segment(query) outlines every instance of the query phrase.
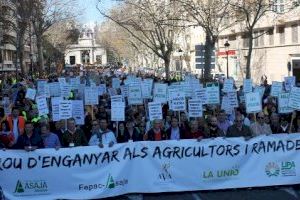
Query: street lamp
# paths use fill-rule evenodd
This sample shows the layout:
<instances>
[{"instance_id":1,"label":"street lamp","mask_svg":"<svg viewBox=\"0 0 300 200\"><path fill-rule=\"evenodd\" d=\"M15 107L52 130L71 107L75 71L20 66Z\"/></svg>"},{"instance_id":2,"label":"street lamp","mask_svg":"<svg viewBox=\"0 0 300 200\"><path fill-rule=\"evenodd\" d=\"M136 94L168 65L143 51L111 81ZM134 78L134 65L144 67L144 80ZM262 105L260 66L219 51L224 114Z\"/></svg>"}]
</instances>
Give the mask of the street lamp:
<instances>
[{"instance_id":1,"label":"street lamp","mask_svg":"<svg viewBox=\"0 0 300 200\"><path fill-rule=\"evenodd\" d=\"M224 45L226 51L227 59L227 80L229 77L229 49L230 45L227 40L226 43Z\"/></svg>"},{"instance_id":2,"label":"street lamp","mask_svg":"<svg viewBox=\"0 0 300 200\"><path fill-rule=\"evenodd\" d=\"M178 50L180 61L180 78L182 81L182 74L183 68L182 59L183 51L181 48Z\"/></svg>"}]
</instances>

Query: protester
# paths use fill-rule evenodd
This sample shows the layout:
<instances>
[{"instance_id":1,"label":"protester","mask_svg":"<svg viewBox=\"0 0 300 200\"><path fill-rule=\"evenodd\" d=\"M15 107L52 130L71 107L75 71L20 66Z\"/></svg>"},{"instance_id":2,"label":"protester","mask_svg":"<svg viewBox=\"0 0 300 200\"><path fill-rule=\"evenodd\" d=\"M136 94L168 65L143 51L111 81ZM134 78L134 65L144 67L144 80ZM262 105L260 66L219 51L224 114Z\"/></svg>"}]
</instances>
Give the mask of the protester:
<instances>
[{"instance_id":1,"label":"protester","mask_svg":"<svg viewBox=\"0 0 300 200\"><path fill-rule=\"evenodd\" d=\"M33 122L26 122L25 127L25 133L21 135L20 135L14 148L19 149L24 149L28 151L32 151L38 148L44 148L43 140L42 139L40 135L34 132L34 127L32 123Z\"/></svg>"},{"instance_id":2,"label":"protester","mask_svg":"<svg viewBox=\"0 0 300 200\"><path fill-rule=\"evenodd\" d=\"M99 120L99 125L98 125L96 121L93 121L93 126L99 126L99 133L98 131L97 134L92 135L91 140L90 138L89 145L91 146L96 145L100 145L98 146L102 147L105 145L109 145L107 146L111 147L118 142L117 141L115 135L112 131L107 128L108 127L108 123L106 118Z\"/></svg>"},{"instance_id":3,"label":"protester","mask_svg":"<svg viewBox=\"0 0 300 200\"><path fill-rule=\"evenodd\" d=\"M174 116L171 120L171 127L168 128L166 132L167 136L167 139L172 140L179 140L183 137L184 133L183 132L179 127L178 119L175 117Z\"/></svg>"},{"instance_id":4,"label":"protester","mask_svg":"<svg viewBox=\"0 0 300 200\"><path fill-rule=\"evenodd\" d=\"M14 137L12 133L9 128L9 125L7 121L3 121L1 122L0 133L0 142L7 148L12 147L14 143L13 144Z\"/></svg>"},{"instance_id":5,"label":"protester","mask_svg":"<svg viewBox=\"0 0 300 200\"><path fill-rule=\"evenodd\" d=\"M253 135L251 130L249 126L244 125L243 115L237 115L235 118L234 124L229 127L227 131L226 137L252 137Z\"/></svg>"},{"instance_id":6,"label":"protester","mask_svg":"<svg viewBox=\"0 0 300 200\"><path fill-rule=\"evenodd\" d=\"M7 117L7 119L9 126L10 130L13 134L13 143L15 144L17 141L19 136L23 134L24 133L25 123L25 119L21 116L19 116L20 112L18 108L14 107L12 110L12 114L11 115Z\"/></svg>"},{"instance_id":7,"label":"protester","mask_svg":"<svg viewBox=\"0 0 300 200\"><path fill-rule=\"evenodd\" d=\"M162 128L162 124L161 120L154 120L153 122L153 126L147 133L146 135L145 133L144 140L154 141L158 141L165 140L167 139L167 135Z\"/></svg>"},{"instance_id":8,"label":"protester","mask_svg":"<svg viewBox=\"0 0 300 200\"><path fill-rule=\"evenodd\" d=\"M57 135L51 132L50 133L50 129L49 124L45 123L43 123L40 128L41 128L41 136L43 140L44 146L46 148L60 148L61 146L61 144Z\"/></svg>"},{"instance_id":9,"label":"protester","mask_svg":"<svg viewBox=\"0 0 300 200\"><path fill-rule=\"evenodd\" d=\"M263 112L259 112L261 113L258 113L256 117L257 121L250 125L250 127L252 131L254 136L265 135L273 134L272 133L272 129L271 131L270 125L266 124L265 121L265 116Z\"/></svg>"},{"instance_id":10,"label":"protester","mask_svg":"<svg viewBox=\"0 0 300 200\"><path fill-rule=\"evenodd\" d=\"M184 133L184 139L197 139L201 140L205 136L204 132L203 132L199 129L199 125L197 120L192 120L190 123L190 130L185 132Z\"/></svg>"},{"instance_id":11,"label":"protester","mask_svg":"<svg viewBox=\"0 0 300 200\"><path fill-rule=\"evenodd\" d=\"M219 130L220 128L223 132L223 134L221 135L225 135L229 126L233 125L232 124L227 118L227 116L225 110L221 110L219 113L218 118L218 123L217 123Z\"/></svg>"},{"instance_id":12,"label":"protester","mask_svg":"<svg viewBox=\"0 0 300 200\"><path fill-rule=\"evenodd\" d=\"M67 121L67 129L64 133L62 139L64 148L65 147L73 147L82 146L86 146L88 143L83 131L80 128L76 127L75 119L72 118Z\"/></svg>"},{"instance_id":13,"label":"protester","mask_svg":"<svg viewBox=\"0 0 300 200\"><path fill-rule=\"evenodd\" d=\"M219 137L225 136L224 132L219 128L217 122L218 124L217 117L213 116L211 118L210 116L208 127L208 132L206 133L206 137L210 138Z\"/></svg>"}]
</instances>

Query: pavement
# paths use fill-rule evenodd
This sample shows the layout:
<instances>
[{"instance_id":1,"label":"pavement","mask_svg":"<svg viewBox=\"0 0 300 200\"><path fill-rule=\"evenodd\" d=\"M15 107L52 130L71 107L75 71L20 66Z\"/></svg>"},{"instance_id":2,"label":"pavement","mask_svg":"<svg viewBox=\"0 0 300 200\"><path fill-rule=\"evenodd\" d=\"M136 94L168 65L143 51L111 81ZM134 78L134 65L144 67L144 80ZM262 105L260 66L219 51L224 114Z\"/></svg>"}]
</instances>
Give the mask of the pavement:
<instances>
[{"instance_id":1,"label":"pavement","mask_svg":"<svg viewBox=\"0 0 300 200\"><path fill-rule=\"evenodd\" d=\"M207 191L186 192L178 193L164 193L154 194L124 195L119 197L109 198L105 200L300 200L300 189L293 187L270 187L268 188L253 188L245 189L229 190Z\"/></svg>"}]
</instances>

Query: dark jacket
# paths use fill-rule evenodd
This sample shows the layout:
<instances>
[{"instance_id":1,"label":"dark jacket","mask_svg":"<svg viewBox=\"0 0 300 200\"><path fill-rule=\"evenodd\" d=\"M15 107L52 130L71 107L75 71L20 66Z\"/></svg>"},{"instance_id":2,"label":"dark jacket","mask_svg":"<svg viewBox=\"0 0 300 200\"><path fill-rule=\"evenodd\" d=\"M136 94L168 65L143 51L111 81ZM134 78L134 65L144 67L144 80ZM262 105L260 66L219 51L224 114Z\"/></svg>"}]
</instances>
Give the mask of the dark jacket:
<instances>
[{"instance_id":1,"label":"dark jacket","mask_svg":"<svg viewBox=\"0 0 300 200\"><path fill-rule=\"evenodd\" d=\"M129 142L127 141L132 140L134 142L139 141L143 141L143 135L138 132L136 128L134 128L133 131L133 133L131 137L130 134L128 130L126 128L123 134L119 133L121 132L118 133L117 142L120 143Z\"/></svg>"},{"instance_id":2,"label":"dark jacket","mask_svg":"<svg viewBox=\"0 0 300 200\"><path fill-rule=\"evenodd\" d=\"M151 128L147 133L148 137L148 140L151 141L155 141L155 134L153 128ZM161 140L167 140L167 136L166 132L161 129Z\"/></svg>"},{"instance_id":3,"label":"dark jacket","mask_svg":"<svg viewBox=\"0 0 300 200\"><path fill-rule=\"evenodd\" d=\"M235 124L233 125L228 128L226 136L229 137L251 137L253 134L249 126L243 125L241 130L239 130Z\"/></svg>"},{"instance_id":4,"label":"dark jacket","mask_svg":"<svg viewBox=\"0 0 300 200\"><path fill-rule=\"evenodd\" d=\"M30 138L25 134L19 136L17 142L15 146L16 149L23 149L27 146L37 146L39 148L44 148L43 140L42 139L40 135L34 132L32 136Z\"/></svg>"},{"instance_id":5,"label":"dark jacket","mask_svg":"<svg viewBox=\"0 0 300 200\"><path fill-rule=\"evenodd\" d=\"M172 127L169 127L166 131L167 140L170 140L171 138L171 133ZM179 131L180 139L183 139L184 135L184 131L185 132L183 129L179 128Z\"/></svg>"},{"instance_id":6,"label":"dark jacket","mask_svg":"<svg viewBox=\"0 0 300 200\"><path fill-rule=\"evenodd\" d=\"M70 142L71 143L74 143L75 146L87 146L88 144L88 142L84 133L81 129L76 129L75 133L73 134L71 134L68 130L64 132L63 137L63 144L61 144L65 147L69 147Z\"/></svg>"}]
</instances>

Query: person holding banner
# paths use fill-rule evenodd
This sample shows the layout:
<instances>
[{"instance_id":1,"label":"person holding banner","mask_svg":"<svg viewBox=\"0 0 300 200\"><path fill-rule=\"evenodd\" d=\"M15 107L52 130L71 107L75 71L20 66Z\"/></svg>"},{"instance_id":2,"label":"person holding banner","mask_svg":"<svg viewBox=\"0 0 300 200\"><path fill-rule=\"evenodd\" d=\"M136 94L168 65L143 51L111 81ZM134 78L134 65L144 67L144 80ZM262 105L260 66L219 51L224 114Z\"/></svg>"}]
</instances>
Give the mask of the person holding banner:
<instances>
[{"instance_id":1,"label":"person holding banner","mask_svg":"<svg viewBox=\"0 0 300 200\"><path fill-rule=\"evenodd\" d=\"M250 127L252 131L254 136L264 135L268 135L272 134L272 129L271 131L270 125L266 124L265 121L265 116L263 112L259 112L256 117L257 121L250 125Z\"/></svg>"},{"instance_id":2,"label":"person holding banner","mask_svg":"<svg viewBox=\"0 0 300 200\"><path fill-rule=\"evenodd\" d=\"M44 148L44 146L43 141L41 137L38 133L34 132L34 127L32 123L33 122L26 122L25 127L25 133L21 135L20 135L14 148L17 149L24 149L27 151L32 151L38 148Z\"/></svg>"},{"instance_id":3,"label":"person holding banner","mask_svg":"<svg viewBox=\"0 0 300 200\"><path fill-rule=\"evenodd\" d=\"M55 148L57 149L61 147L61 144L57 135L51 132L50 133L50 129L49 124L45 123L43 123L40 128L41 130L41 136L43 140L44 144L44 147L47 148Z\"/></svg>"},{"instance_id":4,"label":"person holding banner","mask_svg":"<svg viewBox=\"0 0 300 200\"><path fill-rule=\"evenodd\" d=\"M237 115L235 118L234 124L228 128L227 132L226 137L246 137L248 138L253 136L252 132L249 126L244 125L244 120L242 115Z\"/></svg>"},{"instance_id":5,"label":"person holding banner","mask_svg":"<svg viewBox=\"0 0 300 200\"><path fill-rule=\"evenodd\" d=\"M217 122L219 129L221 129L223 131L224 135L226 134L227 130L232 124L227 118L227 116L225 110L221 110L219 113L218 118L218 124Z\"/></svg>"},{"instance_id":6,"label":"person holding banner","mask_svg":"<svg viewBox=\"0 0 300 200\"><path fill-rule=\"evenodd\" d=\"M7 117L7 119L9 126L10 130L13 134L14 138L13 143L15 144L17 141L18 137L24 133L25 123L25 119L21 116L19 116L20 112L18 108L14 107L12 110L12 114L11 115Z\"/></svg>"},{"instance_id":7,"label":"person holding banner","mask_svg":"<svg viewBox=\"0 0 300 200\"><path fill-rule=\"evenodd\" d=\"M144 136L144 140L153 141L157 141L166 140L167 138L167 134L163 131L162 127L162 123L161 120L157 119L153 121L153 126Z\"/></svg>"},{"instance_id":8,"label":"person holding banner","mask_svg":"<svg viewBox=\"0 0 300 200\"><path fill-rule=\"evenodd\" d=\"M66 147L86 146L87 146L88 143L84 133L81 129L76 127L75 119L73 118L71 118L67 120L67 129L64 133L62 137L63 142L63 146Z\"/></svg>"},{"instance_id":9,"label":"person holding banner","mask_svg":"<svg viewBox=\"0 0 300 200\"><path fill-rule=\"evenodd\" d=\"M219 128L217 122L218 124L217 117L213 116L211 116L209 120L208 127L208 131L206 135L206 137L211 138L220 137L225 136L224 132Z\"/></svg>"},{"instance_id":10,"label":"person holding banner","mask_svg":"<svg viewBox=\"0 0 300 200\"><path fill-rule=\"evenodd\" d=\"M97 121L93 121L93 126L99 126L99 133L92 135L91 139L90 139L89 144L90 146L99 145L97 146L102 147L105 145L109 145L107 146L111 147L118 142L117 141L115 135L112 131L107 128L108 126L108 124L107 119L104 118L99 120L99 124L96 123L98 123Z\"/></svg>"},{"instance_id":11,"label":"person holding banner","mask_svg":"<svg viewBox=\"0 0 300 200\"><path fill-rule=\"evenodd\" d=\"M190 122L190 130L185 132L184 133L184 139L196 139L200 140L204 138L205 135L206 134L199 129L199 124L197 120L193 120L191 121Z\"/></svg>"},{"instance_id":12,"label":"person holding banner","mask_svg":"<svg viewBox=\"0 0 300 200\"><path fill-rule=\"evenodd\" d=\"M182 130L179 127L178 119L175 117L174 116L171 120L171 127L168 128L166 132L167 135L167 139L172 140L179 140L181 139L183 134L184 134Z\"/></svg>"},{"instance_id":13,"label":"person holding banner","mask_svg":"<svg viewBox=\"0 0 300 200\"><path fill-rule=\"evenodd\" d=\"M124 142L128 142L131 141L135 142L138 141L142 141L143 139L143 135L139 133L138 129L134 126L134 122L130 121L129 120L126 124L126 128L124 134Z\"/></svg>"}]
</instances>

